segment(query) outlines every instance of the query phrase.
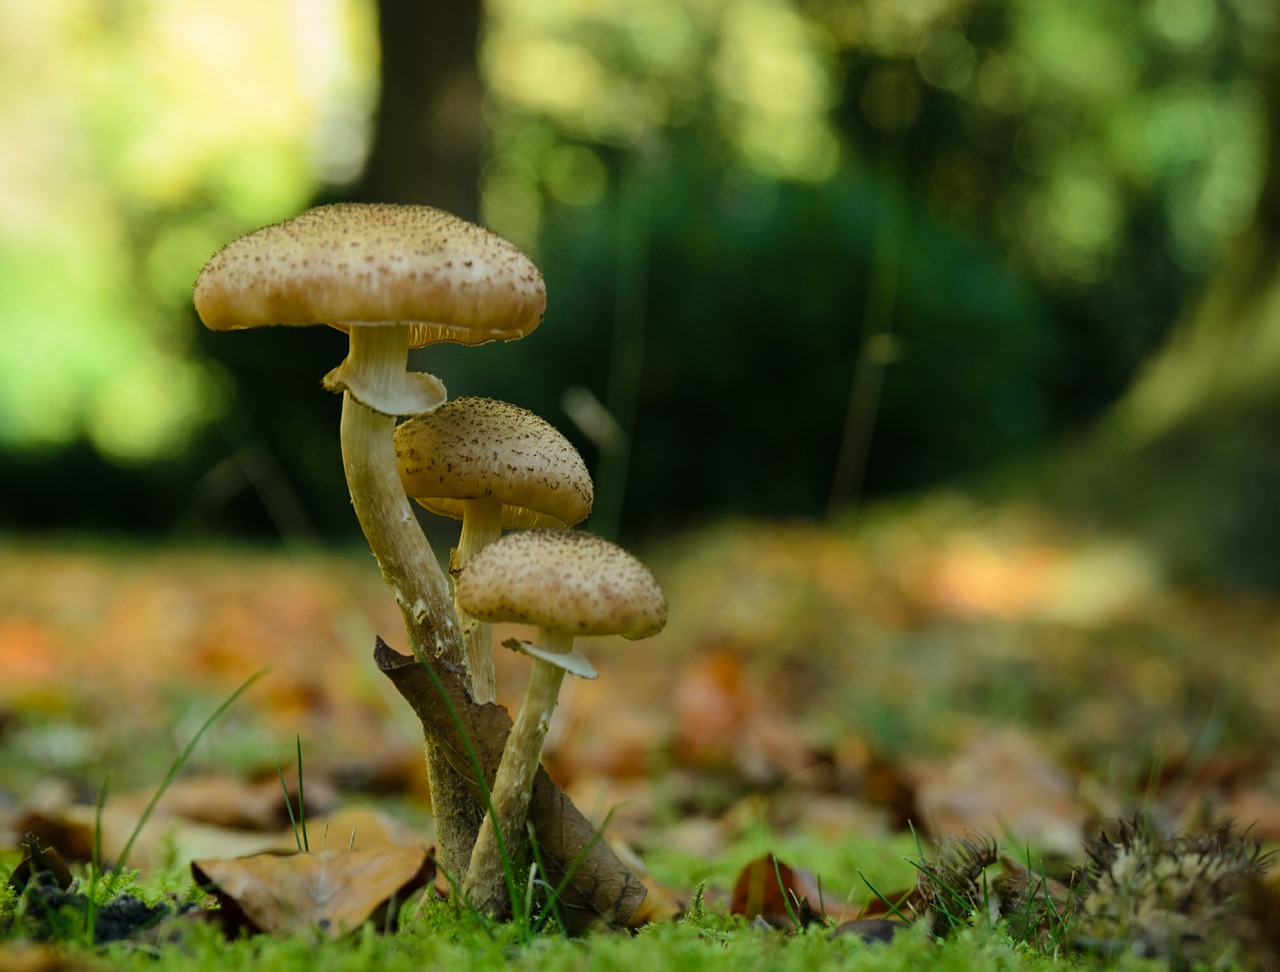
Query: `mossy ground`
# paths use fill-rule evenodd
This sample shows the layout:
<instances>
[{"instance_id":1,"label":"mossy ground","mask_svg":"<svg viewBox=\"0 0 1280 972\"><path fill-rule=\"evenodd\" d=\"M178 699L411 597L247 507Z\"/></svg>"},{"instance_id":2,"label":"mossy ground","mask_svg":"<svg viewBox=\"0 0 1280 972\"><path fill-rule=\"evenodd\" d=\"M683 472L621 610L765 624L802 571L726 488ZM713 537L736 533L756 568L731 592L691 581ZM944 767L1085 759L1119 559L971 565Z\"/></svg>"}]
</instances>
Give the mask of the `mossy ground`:
<instances>
[{"instance_id":1,"label":"mossy ground","mask_svg":"<svg viewBox=\"0 0 1280 972\"><path fill-rule=\"evenodd\" d=\"M155 972L221 972L229 968L253 968L262 972L292 972L306 968L389 972L489 968L555 970L674 969L691 972L731 969L768 969L780 972L809 972L841 969L887 971L924 968L946 970L1088 968L1096 964L1074 956L1045 954L1014 943L1004 929L983 923L939 943L917 928L900 933L891 943L869 943L852 936L833 936L831 926L815 925L794 934L754 926L708 903L698 903L679 920L652 924L633 932L596 932L573 939L561 935L552 924L535 934L520 926L487 924L448 900L426 899L408 901L402 909L399 929L386 935L368 926L342 939L258 936L227 940L216 925L204 923L171 924L164 942L129 941L87 949L69 925L65 939L38 946L40 956L59 956L73 968L106 966ZM171 873L166 886L157 881L129 888L147 900L159 900L166 894L190 895L193 889ZM14 939L0 946L0 968L8 957L35 956L37 947ZM850 859L893 854L885 847L862 845L839 849ZM693 861L667 860L666 876L674 879L697 869ZM1106 966L1119 969L1156 969L1157 964L1128 958Z\"/></svg>"},{"instance_id":2,"label":"mossy ground","mask_svg":"<svg viewBox=\"0 0 1280 972\"><path fill-rule=\"evenodd\" d=\"M831 938L819 927L794 936L759 930L728 916L724 897L742 865L767 851L820 877L828 913L869 900L872 891L911 885L919 848L840 773L866 767L831 760L847 742L894 768L924 760L945 766L965 738L992 726L1011 727L1044 746L1084 794L1112 816L1146 800L1178 813L1204 798L1253 819L1280 801L1277 612L1272 602L1171 588L1133 547L1060 532L1034 517L983 515L943 504L844 528L801 524L724 524L646 553L674 607L669 629L648 647L590 646L601 679L576 687L562 706L569 718L547 758L586 811L609 781L605 806L622 799L612 828L636 848L657 882L686 895L705 884L706 903L699 917L568 940L548 930L530 939L515 927L489 928L445 904L406 910L394 936L364 931L336 943L259 938L230 942L203 926L166 945L57 946L78 956L151 970L218 968L538 968L1005 969L1101 966L1091 956L1039 954L982 922L939 945L917 931L884 946ZM215 703L254 670L272 669L202 740L189 768L239 778L290 765L299 734L309 766L421 827L424 813L419 729L370 668L373 634L395 631L399 619L366 555L289 557L258 551L113 551L32 547L0 555L0 825L52 781L90 805L108 773L114 794L151 789ZM142 884L147 896L190 889L187 864L161 851ZM822 799L839 802L839 818L796 811L816 799L814 776L792 770L795 754L823 759ZM721 735L698 719L710 702L740 707ZM673 837L693 818L717 834L710 851ZM517 705L523 669L503 656L500 683ZM733 661L734 685L715 685L709 656ZM1159 967L1123 956L1107 967ZM0 877L17 861L0 856Z\"/></svg>"}]
</instances>

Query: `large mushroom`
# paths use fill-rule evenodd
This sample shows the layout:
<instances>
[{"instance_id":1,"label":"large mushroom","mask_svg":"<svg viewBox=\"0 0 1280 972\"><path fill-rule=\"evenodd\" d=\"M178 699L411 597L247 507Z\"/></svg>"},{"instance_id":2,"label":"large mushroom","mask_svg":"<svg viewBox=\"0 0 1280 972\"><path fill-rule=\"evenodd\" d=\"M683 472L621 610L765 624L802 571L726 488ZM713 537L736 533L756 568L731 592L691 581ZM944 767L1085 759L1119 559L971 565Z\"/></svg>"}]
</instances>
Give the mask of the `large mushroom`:
<instances>
[{"instance_id":1,"label":"large mushroom","mask_svg":"<svg viewBox=\"0 0 1280 972\"><path fill-rule=\"evenodd\" d=\"M593 500L593 484L582 457L561 433L535 413L512 404L484 398L459 398L400 425L395 432L395 453L404 490L429 511L462 520L454 569L462 570L481 549L500 536L504 528L566 528L578 524L590 513ZM494 701L496 694L490 623L462 617L473 700L480 704Z\"/></svg>"},{"instance_id":2,"label":"large mushroom","mask_svg":"<svg viewBox=\"0 0 1280 972\"><path fill-rule=\"evenodd\" d=\"M647 568L622 548L597 536L577 530L535 529L506 535L483 548L459 574L456 585L457 603L471 616L485 621L529 624L538 628L533 643L507 642L532 656L532 667L526 695L509 734L492 787L490 814L477 839L464 885L465 893L476 907L488 914L501 914L509 903L502 852L521 846L530 793L551 718L565 672L593 676L589 663L572 649L576 636L616 635L633 640L651 637L665 625L667 610L665 595Z\"/></svg>"},{"instance_id":3,"label":"large mushroom","mask_svg":"<svg viewBox=\"0 0 1280 972\"><path fill-rule=\"evenodd\" d=\"M357 517L409 623L410 635L431 640L414 646L449 657L459 650L445 578L413 519L396 474L392 436L396 416L425 414L444 402L444 388L436 377L407 371L408 349L442 341L472 344L519 338L539 325L545 308L545 288L540 272L515 246L486 230L432 207L382 204L341 204L319 207L237 239L215 254L200 272L193 291L196 310L205 325L218 331L262 326L329 324L351 336L348 357L324 378L326 388L344 393L341 433L344 466Z\"/></svg>"},{"instance_id":4,"label":"large mushroom","mask_svg":"<svg viewBox=\"0 0 1280 972\"><path fill-rule=\"evenodd\" d=\"M428 413L444 401L444 388L435 377L407 372L408 348L443 341L470 344L518 338L538 327L545 309L545 286L540 272L516 246L479 227L431 207L381 204L341 204L316 208L233 241L208 260L195 283L195 308L205 325L217 331L261 326L329 324L350 334L349 356L324 378L326 388L344 393L340 433L345 473L357 518L388 584L394 590L415 653L428 652L459 665L465 663L465 652L444 573L416 521L396 472L393 437L396 416ZM428 751L440 844L447 868L464 869L469 853L468 827L459 823L449 801L463 798L460 782L444 783L445 763Z\"/></svg>"}]
</instances>

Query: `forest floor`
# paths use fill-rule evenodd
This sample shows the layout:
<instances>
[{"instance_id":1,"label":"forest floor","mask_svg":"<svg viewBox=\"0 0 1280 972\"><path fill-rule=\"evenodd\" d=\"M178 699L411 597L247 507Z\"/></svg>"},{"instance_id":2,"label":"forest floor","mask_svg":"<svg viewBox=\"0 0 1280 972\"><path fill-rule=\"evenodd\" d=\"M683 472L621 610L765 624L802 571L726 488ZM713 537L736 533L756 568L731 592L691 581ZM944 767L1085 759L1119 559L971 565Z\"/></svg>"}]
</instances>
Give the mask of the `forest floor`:
<instances>
[{"instance_id":1,"label":"forest floor","mask_svg":"<svg viewBox=\"0 0 1280 972\"><path fill-rule=\"evenodd\" d=\"M589 817L609 820L609 837L649 870L674 915L705 885L709 901L724 900L750 856L779 846L789 865L815 873L834 901L832 920L852 917L870 896L868 877L893 887L914 881L901 859L904 842L979 832L1062 859L1080 859L1082 843L1107 822L1144 809L1167 832L1190 831L1233 819L1273 846L1280 836L1280 601L1172 587L1142 549L1118 539L1078 535L1031 509L984 510L944 497L851 524L727 521L639 550L667 591L671 610L668 628L647 643L605 640L580 646L601 675L596 681L569 680L545 749L547 770ZM142 869L293 844L281 783L304 754L307 815L382 828L406 844L432 840L417 721L369 659L376 634L403 648L397 611L367 553L227 548L179 549L31 538L9 540L0 551L0 832L0 866L12 866L22 834L36 830L70 860L117 853L174 758L217 704L257 670L268 669L206 734L132 853L131 864ZM527 659L499 650L499 700L514 712L523 689ZM851 840L890 848L883 854L845 852ZM100 813L94 807L107 776L110 790Z\"/></svg>"}]
</instances>

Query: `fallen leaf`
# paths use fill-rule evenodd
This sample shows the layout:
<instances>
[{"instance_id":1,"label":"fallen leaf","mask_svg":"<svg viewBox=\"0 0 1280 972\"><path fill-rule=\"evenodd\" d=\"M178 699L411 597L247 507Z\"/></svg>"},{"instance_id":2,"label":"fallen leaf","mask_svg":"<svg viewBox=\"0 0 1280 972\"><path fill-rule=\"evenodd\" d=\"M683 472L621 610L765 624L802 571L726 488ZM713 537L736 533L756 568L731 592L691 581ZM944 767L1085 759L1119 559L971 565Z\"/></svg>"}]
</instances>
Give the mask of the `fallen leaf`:
<instances>
[{"instance_id":1,"label":"fallen leaf","mask_svg":"<svg viewBox=\"0 0 1280 972\"><path fill-rule=\"evenodd\" d=\"M239 857L262 853L292 853L298 844L294 829L288 824L276 830L257 832L207 824L166 813L163 802L135 838L127 865L147 872L161 859L184 866L191 861L215 855ZM16 817L15 825L47 846L55 846L68 861L90 861L96 838L103 863L114 866L137 827L142 810L129 800L112 801L100 811L95 805L44 803L40 809L28 809ZM430 844L430 834L420 832L372 808L353 805L326 815L306 815L305 826L311 849L364 849L392 845L415 847Z\"/></svg>"},{"instance_id":2,"label":"fallen leaf","mask_svg":"<svg viewBox=\"0 0 1280 972\"><path fill-rule=\"evenodd\" d=\"M260 854L245 858L200 860L192 863L192 876L218 898L227 934L233 937L242 927L251 933L316 935L323 938L339 938L369 921L386 930L394 930L399 905L413 892L434 879L434 861L425 849L387 846L367 850L345 850L289 855Z\"/></svg>"},{"instance_id":3,"label":"fallen leaf","mask_svg":"<svg viewBox=\"0 0 1280 972\"><path fill-rule=\"evenodd\" d=\"M731 769L752 785L773 783L808 770L817 758L804 741L799 723L781 711L767 692L749 683L744 673L742 652L723 647L701 657L683 672L674 690L674 704L677 722L675 748L678 761L686 765L710 769Z\"/></svg>"},{"instance_id":4,"label":"fallen leaf","mask_svg":"<svg viewBox=\"0 0 1280 972\"><path fill-rule=\"evenodd\" d=\"M659 883L650 875L645 875L642 880L649 893L627 921L627 927L633 929L649 924L672 922L681 917L687 910L689 897Z\"/></svg>"},{"instance_id":5,"label":"fallen leaf","mask_svg":"<svg viewBox=\"0 0 1280 972\"><path fill-rule=\"evenodd\" d=\"M978 734L943 763L930 766L921 771L916 794L917 807L927 831L936 836L971 833L1010 833L1044 851L1068 856L1079 850L1087 813L1075 795L1075 785L1071 775L1047 756L1029 737L1012 732Z\"/></svg>"},{"instance_id":6,"label":"fallen leaf","mask_svg":"<svg viewBox=\"0 0 1280 972\"><path fill-rule=\"evenodd\" d=\"M822 914L811 905L811 901L820 901L821 895L816 879L806 872L798 871L779 861L770 853L748 863L740 871L735 881L730 906L730 913L744 916L750 922L758 917L774 928L789 929L802 928L822 918Z\"/></svg>"},{"instance_id":7,"label":"fallen leaf","mask_svg":"<svg viewBox=\"0 0 1280 972\"><path fill-rule=\"evenodd\" d=\"M27 832L22 842L24 854L22 859L14 868L8 879L8 884L16 891L21 893L31 881L42 876L58 888L65 891L73 882L72 874L56 848L43 846L35 832Z\"/></svg>"},{"instance_id":8,"label":"fallen leaf","mask_svg":"<svg viewBox=\"0 0 1280 972\"><path fill-rule=\"evenodd\" d=\"M0 947L0 972L100 972L108 967L102 962L82 956L70 954L63 948L48 945L17 942Z\"/></svg>"},{"instance_id":9,"label":"fallen leaf","mask_svg":"<svg viewBox=\"0 0 1280 972\"><path fill-rule=\"evenodd\" d=\"M114 867L138 825L139 812L133 808L106 806L100 811L91 805L72 805L61 808L26 812L19 815L15 825L22 832L34 832L43 842L57 846L66 860L87 861L92 858L96 834L102 862ZM281 833L262 834L201 824L156 814L139 831L126 864L146 871L162 859L190 860L215 853L253 853L284 845L286 841ZM291 835L286 846L292 846Z\"/></svg>"},{"instance_id":10,"label":"fallen leaf","mask_svg":"<svg viewBox=\"0 0 1280 972\"><path fill-rule=\"evenodd\" d=\"M279 775L248 780L222 774L210 773L176 779L167 789L156 808L158 812L196 822L240 830L277 831L289 827L289 813ZM334 802L336 791L332 782L322 774L308 772L305 784L305 811L309 818L327 812ZM122 796L115 803L119 806L135 807L140 814L151 798L153 790L145 790ZM289 799L297 809L296 777L286 771L286 781L290 788Z\"/></svg>"},{"instance_id":11,"label":"fallen leaf","mask_svg":"<svg viewBox=\"0 0 1280 972\"><path fill-rule=\"evenodd\" d=\"M877 893L861 907L856 920L869 920L882 919L895 920L910 924L909 918L919 913L922 900L918 885L914 885L909 888Z\"/></svg>"}]
</instances>

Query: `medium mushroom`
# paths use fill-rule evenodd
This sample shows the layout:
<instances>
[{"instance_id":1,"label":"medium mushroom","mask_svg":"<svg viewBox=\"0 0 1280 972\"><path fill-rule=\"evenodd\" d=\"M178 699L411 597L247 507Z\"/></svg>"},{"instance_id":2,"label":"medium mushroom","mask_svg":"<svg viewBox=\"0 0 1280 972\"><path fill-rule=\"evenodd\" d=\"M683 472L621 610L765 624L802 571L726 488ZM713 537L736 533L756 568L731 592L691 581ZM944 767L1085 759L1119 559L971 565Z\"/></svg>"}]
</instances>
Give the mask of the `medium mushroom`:
<instances>
[{"instance_id":1,"label":"medium mushroom","mask_svg":"<svg viewBox=\"0 0 1280 972\"><path fill-rule=\"evenodd\" d=\"M481 827L463 889L474 905L487 914L500 914L506 907L508 898L500 846L508 851L520 845L533 781L538 768L541 750L565 671L593 678L589 663L572 649L575 637L616 634L632 640L651 637L665 625L667 610L665 596L650 572L636 559L615 544L583 531L535 529L506 535L483 548L459 574L455 591L458 603L470 616L486 621L531 624L538 629L533 643L506 642L532 656L531 681L507 740L492 787L489 823Z\"/></svg>"},{"instance_id":2,"label":"medium mushroom","mask_svg":"<svg viewBox=\"0 0 1280 972\"><path fill-rule=\"evenodd\" d=\"M408 348L443 341L470 344L518 338L538 327L545 309L545 286L539 270L514 245L479 227L432 207L377 204L341 204L316 208L233 241L208 260L195 282L195 308L205 325L218 331L262 326L329 324L350 334L349 356L323 380L326 388L344 393L340 433L345 474L356 515L386 580L395 593L415 653L429 652L461 666L466 656L444 573L417 524L396 471L393 440L395 416L427 413L444 401L444 388L437 378L406 372ZM438 753L427 747L439 841L446 867L463 870L470 851L469 826L461 822L464 788Z\"/></svg>"},{"instance_id":3,"label":"medium mushroom","mask_svg":"<svg viewBox=\"0 0 1280 972\"><path fill-rule=\"evenodd\" d=\"M581 522L591 511L594 490L587 468L578 452L559 431L535 413L509 403L483 398L459 398L397 427L394 438L396 457L405 491L429 511L462 520L455 567L460 570L468 564L479 550L498 538L504 528L566 528ZM480 704L494 701L496 689L489 623L462 617L473 700Z\"/></svg>"}]
</instances>

